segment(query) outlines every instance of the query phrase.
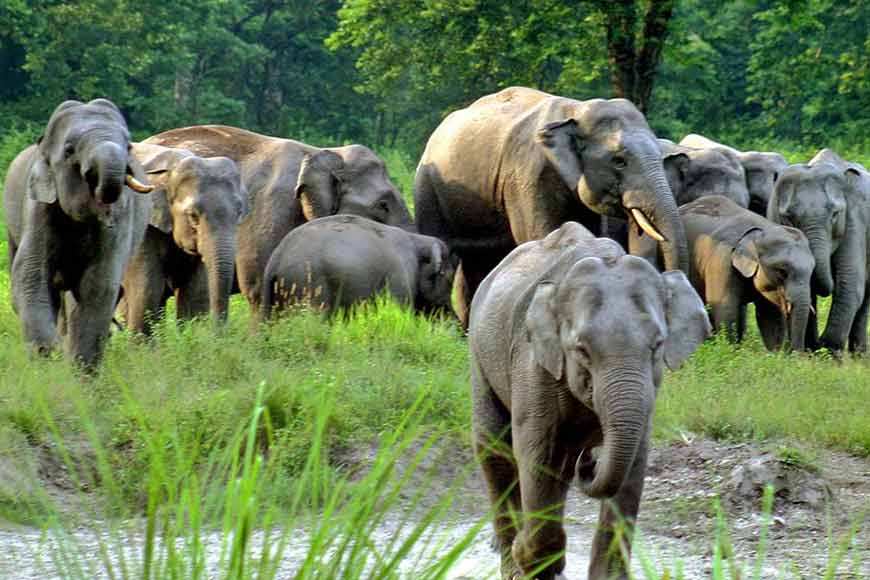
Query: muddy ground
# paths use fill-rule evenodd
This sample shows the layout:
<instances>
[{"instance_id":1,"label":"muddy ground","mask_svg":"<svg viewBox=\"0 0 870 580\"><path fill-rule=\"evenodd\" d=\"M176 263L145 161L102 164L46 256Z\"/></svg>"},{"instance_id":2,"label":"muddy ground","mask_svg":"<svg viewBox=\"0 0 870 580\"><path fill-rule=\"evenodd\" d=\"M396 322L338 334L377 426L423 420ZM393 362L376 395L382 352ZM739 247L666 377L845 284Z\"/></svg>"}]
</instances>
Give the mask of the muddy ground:
<instances>
[{"instance_id":1,"label":"muddy ground","mask_svg":"<svg viewBox=\"0 0 870 580\"><path fill-rule=\"evenodd\" d=\"M834 552L843 547L842 537L854 526L860 525L832 578L870 578L870 459L825 450L815 455L791 443L721 443L686 434L680 441L656 445L651 455L640 519L640 535L632 564L641 579L645 559L659 572L681 566L684 578L709 578L712 574L714 542L722 520L717 517L716 501L719 497L728 530L728 541L721 544L733 563L752 570L757 560L760 533L764 519L761 513L761 491L765 482L774 484L776 493L767 551L761 571L761 578L823 579ZM0 578L28 580L60 577L56 556L59 552L57 539L34 528L0 522ZM585 578L587 555L597 516L598 503L571 491L567 507L568 563L566 578L573 580ZM464 479L450 521L437 526L434 537L448 545L456 542L485 515L488 504L479 472ZM455 579L494 578L498 560L490 548L491 533L487 527L449 576ZM83 578L111 578L99 556L100 539L108 539L107 524L79 525L70 531L85 561ZM37 471L43 484L58 505L73 514L81 497L72 487L61 465L43 451ZM447 445L427 462L445 482L455 479L472 460L469 453L454 445ZM129 565L141 556L142 537L140 521L123 524L123 550L114 549L108 560L116 563L121 551ZM308 547L304 533L294 533L278 578L292 578ZM362 474L375 449L360 449L340 454L338 460ZM209 569L217 575L222 536L217 532L204 538ZM399 514L379 527L372 538L376 545L384 545L394 537ZM0 485L14 485L15 471L0 464ZM262 542L262 535L254 535L254 546Z\"/></svg>"}]
</instances>

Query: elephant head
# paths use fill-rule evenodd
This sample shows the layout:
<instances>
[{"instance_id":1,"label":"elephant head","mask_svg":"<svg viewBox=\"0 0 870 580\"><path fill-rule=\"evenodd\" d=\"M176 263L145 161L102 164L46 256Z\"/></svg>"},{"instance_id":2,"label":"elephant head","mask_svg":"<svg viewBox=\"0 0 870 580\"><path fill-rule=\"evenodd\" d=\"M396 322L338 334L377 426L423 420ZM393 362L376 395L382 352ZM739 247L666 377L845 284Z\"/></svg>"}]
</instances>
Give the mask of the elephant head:
<instances>
[{"instance_id":1,"label":"elephant head","mask_svg":"<svg viewBox=\"0 0 870 580\"><path fill-rule=\"evenodd\" d=\"M748 152L738 152L738 157L744 168L746 176L746 182L750 200L749 209L760 215L766 215L768 204L776 182L781 174L789 164L779 153L750 151Z\"/></svg>"},{"instance_id":2,"label":"elephant head","mask_svg":"<svg viewBox=\"0 0 870 580\"><path fill-rule=\"evenodd\" d=\"M201 158L185 150L138 144L134 149L150 179L158 188L154 193L151 225L164 233L172 235L176 245L187 253L201 257L207 269L210 310L217 320L226 320L228 301L232 290L236 247L236 226L248 215L249 203L236 163L225 157Z\"/></svg>"},{"instance_id":3,"label":"elephant head","mask_svg":"<svg viewBox=\"0 0 870 580\"><path fill-rule=\"evenodd\" d=\"M55 109L37 146L37 155L28 175L27 194L33 200L50 204L57 202L66 215L78 222L98 220L110 226L114 223L111 206L120 199L125 186L139 193L150 193L154 187L146 184L140 165L129 154L129 134L126 123L119 109L108 99L95 99L86 104L78 101L66 101Z\"/></svg>"},{"instance_id":4,"label":"elephant head","mask_svg":"<svg viewBox=\"0 0 870 580\"><path fill-rule=\"evenodd\" d=\"M417 294L415 298L415 308L427 314L448 313L453 312L451 302L454 276L459 263L459 258L457 254L449 250L447 246L442 240L433 237L414 234L419 264Z\"/></svg>"},{"instance_id":5,"label":"elephant head","mask_svg":"<svg viewBox=\"0 0 870 580\"><path fill-rule=\"evenodd\" d=\"M664 140L659 140L664 156L664 164L669 184L675 196L678 205L683 205L703 196L720 195L730 199L742 207L749 207L750 195L746 185L747 179L743 166L735 153L722 148L697 149L673 144Z\"/></svg>"},{"instance_id":6,"label":"elephant head","mask_svg":"<svg viewBox=\"0 0 870 580\"><path fill-rule=\"evenodd\" d=\"M399 191L390 179L384 162L368 148L359 144L333 149L324 149L306 154L302 162L295 191L300 201L305 219L310 220L336 214L350 214L362 216L388 225L409 228L412 222L409 211Z\"/></svg>"},{"instance_id":7,"label":"elephant head","mask_svg":"<svg viewBox=\"0 0 870 580\"><path fill-rule=\"evenodd\" d=\"M641 441L648 436L655 396L665 364L672 369L677 368L710 333L710 324L702 302L682 271L669 271L661 274L645 260L631 255L612 258L586 257L575 263L559 282L543 282L536 287L526 314L526 324L534 361L557 379L565 379L572 394L597 414L603 431L603 447L596 462L585 453L577 462L577 473L582 490L593 498L611 497L619 490L632 466Z\"/></svg>"},{"instance_id":8,"label":"elephant head","mask_svg":"<svg viewBox=\"0 0 870 580\"><path fill-rule=\"evenodd\" d=\"M786 321L792 349L803 350L810 311L811 295L810 282L815 263L807 238L801 231L791 227L774 227L765 228L753 227L742 235L732 252L732 266L744 277L751 281L756 290L769 302L777 306Z\"/></svg>"},{"instance_id":9,"label":"elephant head","mask_svg":"<svg viewBox=\"0 0 870 580\"><path fill-rule=\"evenodd\" d=\"M543 118L553 120L538 130L538 142L543 148L545 157L571 191L590 209L601 215L627 217L647 234L660 243L666 268L687 271L689 262L686 238L673 195L666 178L659 146L644 117L631 102L624 99L577 101L556 98L549 101L549 109Z\"/></svg>"},{"instance_id":10,"label":"elephant head","mask_svg":"<svg viewBox=\"0 0 870 580\"><path fill-rule=\"evenodd\" d=\"M831 263L831 257L837 250L846 233L847 199L851 185L849 173L856 171L850 168L843 169L832 163L814 160L807 164L791 165L782 172L776 184L768 206L768 219L774 222L799 229L806 235L815 260L815 267L812 278L812 290L815 295L827 296L832 293L834 285Z\"/></svg>"}]
</instances>

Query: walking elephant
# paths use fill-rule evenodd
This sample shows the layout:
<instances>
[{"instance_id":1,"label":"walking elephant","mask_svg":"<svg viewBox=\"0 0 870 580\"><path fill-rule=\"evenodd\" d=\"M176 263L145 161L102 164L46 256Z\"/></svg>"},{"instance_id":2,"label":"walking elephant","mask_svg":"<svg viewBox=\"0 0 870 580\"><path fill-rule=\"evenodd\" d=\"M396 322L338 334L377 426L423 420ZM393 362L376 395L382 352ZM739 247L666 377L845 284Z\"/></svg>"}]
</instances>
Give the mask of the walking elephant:
<instances>
[{"instance_id":1,"label":"walking elephant","mask_svg":"<svg viewBox=\"0 0 870 580\"><path fill-rule=\"evenodd\" d=\"M669 184L674 194L678 206L691 202L703 196L720 195L732 200L741 207L748 207L750 200L745 171L736 154L725 149L708 148L702 149L678 145L663 139L659 139Z\"/></svg>"},{"instance_id":2,"label":"walking elephant","mask_svg":"<svg viewBox=\"0 0 870 580\"><path fill-rule=\"evenodd\" d=\"M754 303L758 327L765 345L770 350L779 350L787 337L793 350L803 350L810 310L811 298L810 281L815 264L806 236L798 229L776 224L720 196L702 197L679 208L687 236L691 261L690 280L704 301L710 306L713 327L725 329L732 338L741 341L745 331L746 304Z\"/></svg>"},{"instance_id":3,"label":"walking elephant","mask_svg":"<svg viewBox=\"0 0 870 580\"><path fill-rule=\"evenodd\" d=\"M668 268L688 268L688 257L685 236L663 166L660 148L643 115L627 99L578 101L523 87L513 87L479 99L468 107L451 113L431 135L417 169L415 185L416 224L420 233L439 237L458 253L462 261L457 280L460 318L467 324L470 300L485 275L519 243L542 238L568 220L578 221L596 230L601 215L630 217L637 226L660 243Z\"/></svg>"},{"instance_id":4,"label":"walking elephant","mask_svg":"<svg viewBox=\"0 0 870 580\"><path fill-rule=\"evenodd\" d=\"M14 159L7 172L4 194L4 202L10 259L13 305L21 320L25 340L41 353L48 353L63 336L65 353L88 369L95 368L105 347L124 269L143 238L151 209L150 186L136 160L129 153L130 142L127 125L119 109L105 98L88 102L66 101L54 110L38 143L27 148Z\"/></svg>"},{"instance_id":5,"label":"walking elephant","mask_svg":"<svg viewBox=\"0 0 870 580\"><path fill-rule=\"evenodd\" d=\"M296 228L282 240L267 264L263 291L262 318L267 320L275 309L283 309L292 303L307 303L331 315L386 290L397 301L425 314L450 313L452 285L458 258L449 252L445 243L439 239L414 233L358 216L339 215L316 219Z\"/></svg>"},{"instance_id":6,"label":"walking elephant","mask_svg":"<svg viewBox=\"0 0 870 580\"><path fill-rule=\"evenodd\" d=\"M711 332L703 303L682 271L659 272L645 260L628 254L613 240L597 238L579 224L570 221L541 240L524 243L508 255L484 280L472 301L470 327L473 439L493 504L497 506L495 529L503 580L518 578L549 561L553 563L533 577L539 580L551 580L564 569L566 539L562 519L568 485L576 475L581 490L591 497L602 500L587 577L594 580L628 577L631 538L643 488L655 396L661 385L664 365L675 370ZM622 522L629 527L626 534L615 531ZM512 516L521 513L517 526Z\"/></svg>"},{"instance_id":7,"label":"walking elephant","mask_svg":"<svg viewBox=\"0 0 870 580\"><path fill-rule=\"evenodd\" d=\"M218 125L204 125L171 130L146 139L146 143L185 149L201 157L226 156L239 166L242 184L249 193L250 214L239 226L237 233L236 274L240 290L256 314L260 305L264 270L273 251L288 232L308 220L335 214L352 214L370 218L378 222L404 227L412 227L410 214L398 190L389 177L384 162L368 148L358 145L330 148L318 148L297 141L266 136L241 129Z\"/></svg>"},{"instance_id":8,"label":"walking elephant","mask_svg":"<svg viewBox=\"0 0 870 580\"><path fill-rule=\"evenodd\" d=\"M730 152L737 156L744 169L746 177L746 184L749 195L749 202L748 209L762 216L767 216L767 207L776 181L788 164L783 156L774 152L740 151L697 134L689 134L680 141L680 145L702 149L717 149Z\"/></svg>"},{"instance_id":9,"label":"walking elephant","mask_svg":"<svg viewBox=\"0 0 870 580\"><path fill-rule=\"evenodd\" d=\"M124 291L123 312L127 326L134 331L150 336L152 320L164 307L169 295L175 294L178 319L187 319L209 312L216 320L225 321L234 279L237 225L248 213L248 201L236 164L226 157L201 158L185 150L140 143L134 145L132 150L156 190L152 193L153 209L144 240L126 270L122 284Z\"/></svg>"},{"instance_id":10,"label":"walking elephant","mask_svg":"<svg viewBox=\"0 0 870 580\"><path fill-rule=\"evenodd\" d=\"M848 345L850 352L866 352L870 261L868 229L870 225L870 174L860 165L845 161L829 149L823 149L807 164L792 165L784 170L776 184L768 209L768 216L771 221L798 228L807 236L815 261L811 287L814 307L817 296L833 296L826 329L819 340L815 315L811 313L808 329L807 344L809 348L825 347L833 351L842 351Z\"/></svg>"}]
</instances>

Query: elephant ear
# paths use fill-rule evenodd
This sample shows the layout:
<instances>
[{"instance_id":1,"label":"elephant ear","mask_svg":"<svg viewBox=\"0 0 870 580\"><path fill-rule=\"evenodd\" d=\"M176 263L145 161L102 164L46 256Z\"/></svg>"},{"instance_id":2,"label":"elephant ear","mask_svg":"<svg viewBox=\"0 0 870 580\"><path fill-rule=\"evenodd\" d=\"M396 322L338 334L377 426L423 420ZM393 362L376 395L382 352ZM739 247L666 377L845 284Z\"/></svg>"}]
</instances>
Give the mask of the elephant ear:
<instances>
[{"instance_id":1,"label":"elephant ear","mask_svg":"<svg viewBox=\"0 0 870 580\"><path fill-rule=\"evenodd\" d=\"M757 250L755 244L756 238L763 233L760 228L751 228L744 233L738 241L731 253L731 259L732 265L740 274L746 278L750 278L754 277L760 266L758 259Z\"/></svg>"},{"instance_id":2,"label":"elephant ear","mask_svg":"<svg viewBox=\"0 0 870 580\"><path fill-rule=\"evenodd\" d=\"M542 146L546 157L549 162L556 170L563 181L571 190L576 192L583 172L580 156L580 136L576 121L571 118L549 123L538 130L536 137L537 142Z\"/></svg>"},{"instance_id":3,"label":"elephant ear","mask_svg":"<svg viewBox=\"0 0 870 580\"><path fill-rule=\"evenodd\" d=\"M663 164L669 185L679 204L678 193L683 191L687 173L691 161L689 157L684 151L672 150L666 151L663 157Z\"/></svg>"},{"instance_id":4,"label":"elephant ear","mask_svg":"<svg viewBox=\"0 0 870 580\"><path fill-rule=\"evenodd\" d=\"M54 203L57 199L57 190L54 175L52 170L39 148L35 149L36 159L31 167L28 177L27 184L27 194L30 199L40 202L49 204Z\"/></svg>"},{"instance_id":5,"label":"elephant ear","mask_svg":"<svg viewBox=\"0 0 870 580\"><path fill-rule=\"evenodd\" d=\"M681 365L711 333L711 327L708 316L702 301L683 272L678 270L666 271L663 276L667 290L666 315L668 327L668 333L664 346L664 360L670 370L677 370Z\"/></svg>"},{"instance_id":6,"label":"elephant ear","mask_svg":"<svg viewBox=\"0 0 870 580\"><path fill-rule=\"evenodd\" d=\"M562 379L564 364L564 356L559 337L559 329L554 306L554 298L556 291L556 284L552 282L542 282L537 286L526 315L526 326L535 362L546 370L556 379Z\"/></svg>"},{"instance_id":7,"label":"elephant ear","mask_svg":"<svg viewBox=\"0 0 870 580\"><path fill-rule=\"evenodd\" d=\"M148 181L156 188L152 191L152 209L149 224L167 234L172 233L173 223L170 207L171 193L167 188L173 171L180 161L194 155L185 150L140 144L134 144L132 150L134 155L130 160L131 167L135 163L147 176Z\"/></svg>"},{"instance_id":8,"label":"elephant ear","mask_svg":"<svg viewBox=\"0 0 870 580\"><path fill-rule=\"evenodd\" d=\"M295 191L297 197L300 201L305 219L309 221L317 218L335 214L338 205L341 187L341 181L340 177L344 164L342 158L334 152L323 150L312 154L306 154L302 162Z\"/></svg>"}]
</instances>

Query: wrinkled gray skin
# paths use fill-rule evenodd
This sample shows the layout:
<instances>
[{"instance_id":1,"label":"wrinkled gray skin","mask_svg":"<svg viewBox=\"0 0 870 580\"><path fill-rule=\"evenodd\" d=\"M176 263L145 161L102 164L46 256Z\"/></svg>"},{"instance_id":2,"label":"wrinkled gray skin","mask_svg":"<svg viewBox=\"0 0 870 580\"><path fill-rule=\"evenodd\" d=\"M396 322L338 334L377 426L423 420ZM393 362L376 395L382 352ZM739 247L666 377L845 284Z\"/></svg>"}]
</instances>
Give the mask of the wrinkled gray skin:
<instances>
[{"instance_id":1,"label":"wrinkled gray skin","mask_svg":"<svg viewBox=\"0 0 870 580\"><path fill-rule=\"evenodd\" d=\"M746 178L746 185L749 195L749 203L748 208L759 215L766 216L768 204L776 181L788 164L783 156L774 152L740 151L697 134L689 134L680 141L680 145L702 149L718 149L730 152L737 156L744 169Z\"/></svg>"},{"instance_id":2,"label":"wrinkled gray skin","mask_svg":"<svg viewBox=\"0 0 870 580\"><path fill-rule=\"evenodd\" d=\"M161 313L169 296L176 296L177 318L181 320L210 312L215 320L225 321L234 279L237 225L248 213L247 194L242 185L236 163L225 157L201 158L185 150L140 143L133 146L132 152L156 189L152 194L153 207L145 238L126 270L123 282L124 298L122 310L128 328L150 336L152 320Z\"/></svg>"},{"instance_id":3,"label":"wrinkled gray skin","mask_svg":"<svg viewBox=\"0 0 870 580\"><path fill-rule=\"evenodd\" d=\"M865 352L868 302L868 277L870 254L868 250L870 219L870 174L860 165L845 161L830 149L822 149L809 163L789 166L779 177L768 207L768 216L771 221L799 228L807 237L815 259L815 267L812 278L813 303L820 296L832 295L832 303L826 328L820 340L817 335L817 322L812 312L808 326L807 347L814 349L820 346L839 352L848 345L851 352Z\"/></svg>"},{"instance_id":4,"label":"wrinkled gray skin","mask_svg":"<svg viewBox=\"0 0 870 580\"><path fill-rule=\"evenodd\" d=\"M771 222L721 196L709 196L679 207L689 244L691 261L690 280L704 301L709 305L713 328L724 328L732 338L740 342L745 332L746 304L755 304L756 320L766 347L770 350L779 350L788 337L792 349L803 350L811 302L810 281L815 262L806 237L800 230Z\"/></svg>"},{"instance_id":5,"label":"wrinkled gray skin","mask_svg":"<svg viewBox=\"0 0 870 580\"><path fill-rule=\"evenodd\" d=\"M451 313L451 292L458 258L449 252L445 243L437 238L412 233L397 227L389 226L358 216L340 215L316 219L297 228L283 239L267 264L263 291L262 318L267 320L274 310L280 310L293 303L307 303L329 315L366 299L374 297L385 290L397 301L425 314Z\"/></svg>"},{"instance_id":6,"label":"wrinkled gray skin","mask_svg":"<svg viewBox=\"0 0 870 580\"><path fill-rule=\"evenodd\" d=\"M667 140L659 139L669 184L674 194L678 207L704 196L719 195L730 199L742 207L748 207L750 200L745 171L736 154L724 149L711 148L701 149L674 144Z\"/></svg>"},{"instance_id":7,"label":"wrinkled gray skin","mask_svg":"<svg viewBox=\"0 0 870 580\"><path fill-rule=\"evenodd\" d=\"M10 256L13 305L22 321L24 338L40 353L49 353L63 334L65 354L88 369L95 368L104 349L124 269L143 238L151 208L150 187L139 165L129 153L129 133L123 116L114 104L102 98L86 103L67 101L58 106L52 115L38 144L27 148L18 155L9 167L5 185L4 200ZM59 312L63 323L59 334Z\"/></svg>"},{"instance_id":8,"label":"wrinkled gray skin","mask_svg":"<svg viewBox=\"0 0 870 580\"><path fill-rule=\"evenodd\" d=\"M472 301L470 335L474 441L493 504L504 500L494 520L503 578L517 578L564 549L566 538L561 521L567 489L575 474L584 493L602 501L590 559L589 579L628 578L628 563L611 546L620 516L632 528L640 505L655 396L661 384L664 365L676 369L711 332L703 303L681 270L661 273L641 258L628 256L615 241L595 237L579 224L570 221L542 240L521 244L487 276ZM564 556L535 577L550 580L565 569ZM524 512L519 529L512 524L511 512ZM622 547L630 555L629 535L622 537ZM592 449L600 448L595 460Z\"/></svg>"},{"instance_id":9,"label":"wrinkled gray skin","mask_svg":"<svg viewBox=\"0 0 870 580\"><path fill-rule=\"evenodd\" d=\"M416 223L420 233L440 237L463 259L457 278L460 319L467 324L469 302L481 280L519 243L542 238L566 221L577 221L597 230L601 215L625 217L630 209L637 210L652 231L663 236L662 249L668 268L688 268L685 237L674 200L667 182L659 146L643 115L625 99L577 101L522 87L512 87L480 99L464 109L451 113L432 134L417 169L415 188Z\"/></svg>"},{"instance_id":10,"label":"wrinkled gray skin","mask_svg":"<svg viewBox=\"0 0 870 580\"><path fill-rule=\"evenodd\" d=\"M204 125L171 130L149 138L146 143L186 149L202 157L226 156L239 166L243 185L250 195L250 214L239 226L237 233L236 274L239 288L256 314L259 309L264 270L273 251L288 232L308 220L335 214L352 214L370 218L379 222L406 228L412 225L410 214L396 186L391 182L384 163L369 148L359 145L331 148L318 148L296 141L265 136L241 129L217 125Z\"/></svg>"}]
</instances>

